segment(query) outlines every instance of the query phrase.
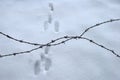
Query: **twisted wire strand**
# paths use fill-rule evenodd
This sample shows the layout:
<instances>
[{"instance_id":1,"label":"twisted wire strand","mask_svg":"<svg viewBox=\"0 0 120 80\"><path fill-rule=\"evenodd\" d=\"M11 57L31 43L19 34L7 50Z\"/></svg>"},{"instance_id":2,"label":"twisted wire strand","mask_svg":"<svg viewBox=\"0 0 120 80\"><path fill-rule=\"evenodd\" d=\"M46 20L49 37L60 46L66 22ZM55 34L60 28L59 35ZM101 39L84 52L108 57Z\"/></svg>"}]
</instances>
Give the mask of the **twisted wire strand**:
<instances>
[{"instance_id":1,"label":"twisted wire strand","mask_svg":"<svg viewBox=\"0 0 120 80\"><path fill-rule=\"evenodd\" d=\"M9 56L13 56L17 55L22 54L30 53L41 48L42 48L46 46L56 46L62 44L64 44L69 41L74 39L78 40L76 39L81 39L86 40L104 49L111 52L111 53L117 57L119 57L120 59L120 55L115 52L115 51L104 46L96 42L95 41L85 37L81 37L85 35L84 34L88 32L90 30L94 28L103 24L117 21L120 21L120 19L110 19L110 20L99 23L89 27L83 31L80 35L76 36L66 36L60 37L56 39L52 40L49 42L45 44L42 44L30 42L17 39L10 36L2 32L0 32L0 34L7 37L8 38L18 42L32 45L36 46L38 46L32 49L20 52L13 53L9 54L0 54L0 58ZM61 42L56 42L59 41ZM63 41L60 41L61 40Z\"/></svg>"}]
</instances>

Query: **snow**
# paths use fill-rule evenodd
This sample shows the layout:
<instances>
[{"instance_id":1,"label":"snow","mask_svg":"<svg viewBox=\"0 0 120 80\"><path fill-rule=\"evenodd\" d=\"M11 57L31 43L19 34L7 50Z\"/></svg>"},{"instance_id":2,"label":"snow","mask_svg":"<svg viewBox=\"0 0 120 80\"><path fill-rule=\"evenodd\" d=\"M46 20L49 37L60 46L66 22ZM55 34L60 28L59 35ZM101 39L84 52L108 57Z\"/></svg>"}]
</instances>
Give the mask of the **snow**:
<instances>
[{"instance_id":1,"label":"snow","mask_svg":"<svg viewBox=\"0 0 120 80\"><path fill-rule=\"evenodd\" d=\"M118 0L102 0L104 1L98 0L0 0L0 31L1 31L10 35L18 39L22 39L28 41L40 43L45 43L53 39L66 35L78 35L85 29L90 26L100 22L108 20L114 18L119 18L120 16L120 1ZM0 58L0 80L120 80L120 59L116 57L109 52L87 41L83 40L73 40L64 44L53 47L51 47L48 54L49 54L51 61L52 59L52 64L50 68L46 73L41 72L35 76L34 71L34 65L36 61L40 59L40 53L44 53L44 49L41 49L30 54L21 55L3 58ZM90 30L85 36L94 40L99 43L104 45L111 49L114 49L119 55L120 51L120 34L120 27L119 29L120 22L115 22L107 24L106 24L94 29ZM0 34L0 54L6 54L27 50L33 48L33 46L18 43L8 39ZM56 33L54 30L54 23L49 24L47 30L44 30L44 23L47 19L47 17L50 13L49 8L49 3L53 3L54 7L54 12L52 13L53 21L59 21L59 32Z\"/></svg>"}]
</instances>

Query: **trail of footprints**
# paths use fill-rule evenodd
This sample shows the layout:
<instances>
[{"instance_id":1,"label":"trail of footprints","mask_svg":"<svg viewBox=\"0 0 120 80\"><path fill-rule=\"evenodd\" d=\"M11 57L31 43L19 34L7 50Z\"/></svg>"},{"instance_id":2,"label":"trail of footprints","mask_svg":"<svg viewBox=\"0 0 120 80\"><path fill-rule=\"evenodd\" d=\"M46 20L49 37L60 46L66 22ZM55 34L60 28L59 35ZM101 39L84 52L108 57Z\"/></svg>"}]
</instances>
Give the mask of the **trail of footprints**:
<instances>
[{"instance_id":1,"label":"trail of footprints","mask_svg":"<svg viewBox=\"0 0 120 80\"><path fill-rule=\"evenodd\" d=\"M45 47L44 53L42 53L40 54L40 58L39 59L35 61L34 66L34 74L37 75L41 72L43 73L47 73L51 67L52 63L52 60L49 54L48 55L50 48L48 45L47 47ZM54 8L53 3L49 3L50 13L47 17L47 19L48 20L44 21L44 30L46 31L51 24L54 24L54 30L55 32L59 32L59 25L60 25L58 20L53 20L53 18Z\"/></svg>"},{"instance_id":2,"label":"trail of footprints","mask_svg":"<svg viewBox=\"0 0 120 80\"><path fill-rule=\"evenodd\" d=\"M34 66L34 74L37 75L41 72L43 73L47 73L51 67L52 65L52 61L50 55L48 54L50 49L49 45L48 47L45 47L44 53L41 53L40 55L40 59L35 61Z\"/></svg>"},{"instance_id":3,"label":"trail of footprints","mask_svg":"<svg viewBox=\"0 0 120 80\"><path fill-rule=\"evenodd\" d=\"M53 18L54 8L53 3L49 3L50 12L47 17L47 19L48 20L44 21L44 30L46 31L51 24L54 24L54 30L55 32L59 32L59 25L60 25L58 20L55 20L54 22Z\"/></svg>"}]
</instances>

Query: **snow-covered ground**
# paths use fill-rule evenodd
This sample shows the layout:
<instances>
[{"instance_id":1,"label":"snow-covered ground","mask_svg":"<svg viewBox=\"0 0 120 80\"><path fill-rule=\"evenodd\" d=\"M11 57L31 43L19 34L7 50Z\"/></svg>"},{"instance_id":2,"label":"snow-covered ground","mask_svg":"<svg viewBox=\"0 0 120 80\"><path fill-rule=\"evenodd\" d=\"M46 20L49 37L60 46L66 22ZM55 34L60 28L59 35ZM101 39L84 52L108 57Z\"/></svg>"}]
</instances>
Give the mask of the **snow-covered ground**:
<instances>
[{"instance_id":1,"label":"snow-covered ground","mask_svg":"<svg viewBox=\"0 0 120 80\"><path fill-rule=\"evenodd\" d=\"M0 0L0 31L1 31L10 35L18 39L22 39L28 41L40 43L45 43L53 39L66 35L78 35L88 27L95 24L99 22L105 21L114 18L120 18L120 1L118 0ZM13 57L0 58L0 80L120 80L120 59L111 54L110 52L103 49L87 41L83 40L73 40L66 43L67 44L60 45L53 47L51 47L49 52L49 56L52 61L52 64L50 68L47 73L40 72L39 74L35 75L34 70L34 65L36 61L40 59L40 54L44 52L44 49L42 49L35 51L30 54L20 55ZM104 45L109 48L115 50L119 55L120 53L120 22L114 22L112 23L106 24L94 29L90 30L85 36L94 40L99 43ZM4 36L0 35L0 54L6 54L27 50L33 48L33 46L23 44L10 40ZM53 3L54 7L54 11L52 14L52 23L47 27L49 27L45 32L44 29L44 23L47 19L47 16L52 13L50 13L49 7L48 5L49 3ZM55 32L54 29L54 23L56 20L59 21L59 25L60 27L59 32Z\"/></svg>"}]
</instances>

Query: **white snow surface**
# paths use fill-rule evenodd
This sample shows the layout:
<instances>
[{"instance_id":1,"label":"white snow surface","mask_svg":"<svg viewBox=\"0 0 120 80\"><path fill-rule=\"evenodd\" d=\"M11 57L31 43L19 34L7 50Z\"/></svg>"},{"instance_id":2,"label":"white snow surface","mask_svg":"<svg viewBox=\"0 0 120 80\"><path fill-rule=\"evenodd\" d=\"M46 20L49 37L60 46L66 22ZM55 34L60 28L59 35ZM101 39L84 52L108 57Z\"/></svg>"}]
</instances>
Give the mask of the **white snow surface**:
<instances>
[{"instance_id":1,"label":"white snow surface","mask_svg":"<svg viewBox=\"0 0 120 80\"><path fill-rule=\"evenodd\" d=\"M20 39L32 42L41 43L46 43L53 39L55 39L61 37L65 35L78 35L88 27L100 22L116 18L120 18L120 1L118 0L0 0L0 31L10 35L18 39ZM120 59L115 56L110 52L103 49L87 41L83 40L73 40L64 44L56 46L50 48L49 53L49 55L52 61L52 64L48 72L44 74L44 73L41 72L37 75L34 74L34 64L36 60L39 60L40 56L40 54L44 52L44 49L42 49L35 51L30 54L19 55L10 57L0 58L0 80L120 80ZM119 54L120 54L120 22L112 22L114 23L105 24L91 30L87 33L84 36L94 40L95 41L106 46L107 47L114 50ZM9 54L14 52L18 52L26 50L28 50L35 47L28 45L19 43L9 39L1 35L0 36L0 54ZM54 7L54 11L52 14L53 21L59 21L59 32L55 32L54 29L54 23L53 23L49 25L47 30L45 32L44 29L44 21L46 21L47 17L50 13L49 8L49 3L53 3Z\"/></svg>"}]
</instances>

